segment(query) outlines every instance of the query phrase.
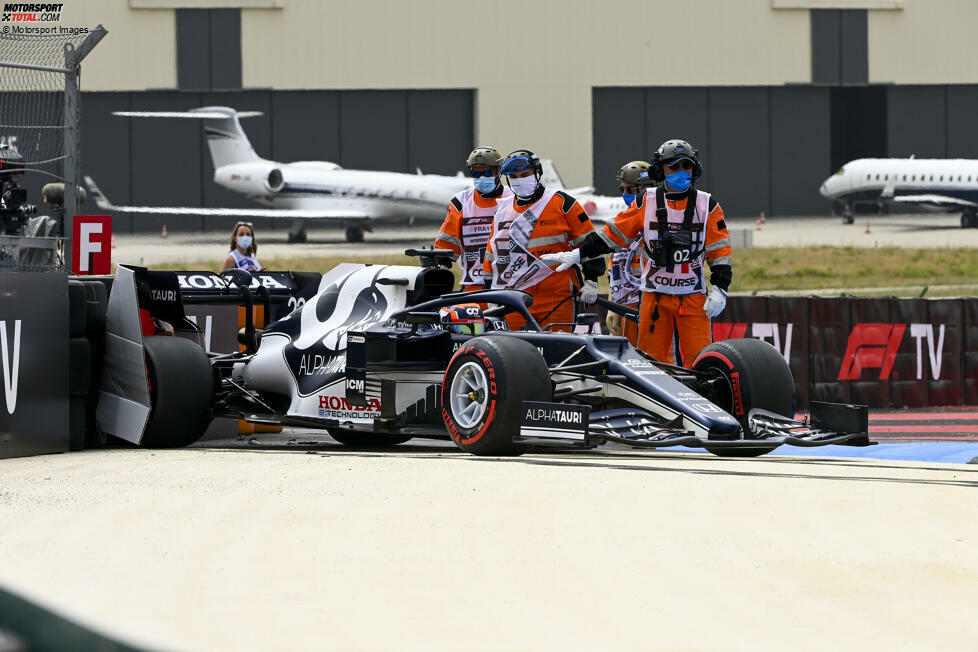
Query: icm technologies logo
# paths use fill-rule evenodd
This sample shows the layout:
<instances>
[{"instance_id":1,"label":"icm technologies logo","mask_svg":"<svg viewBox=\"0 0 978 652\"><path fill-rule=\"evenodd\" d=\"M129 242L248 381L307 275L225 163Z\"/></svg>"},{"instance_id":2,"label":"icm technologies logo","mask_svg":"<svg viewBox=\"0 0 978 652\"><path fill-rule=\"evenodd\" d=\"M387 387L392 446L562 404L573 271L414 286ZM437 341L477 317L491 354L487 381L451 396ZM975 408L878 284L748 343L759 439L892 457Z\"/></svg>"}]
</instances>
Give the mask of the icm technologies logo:
<instances>
[{"instance_id":1,"label":"icm technologies logo","mask_svg":"<svg viewBox=\"0 0 978 652\"><path fill-rule=\"evenodd\" d=\"M21 329L22 320L15 320L12 324L12 343L8 342L8 332L7 327L8 321L0 320L0 365L2 365L2 371L6 409L11 416L15 411L16 407L19 372Z\"/></svg>"},{"instance_id":2,"label":"icm technologies logo","mask_svg":"<svg viewBox=\"0 0 978 652\"><path fill-rule=\"evenodd\" d=\"M5 3L2 14L2 22L59 22L64 4L60 3L55 4L51 3Z\"/></svg>"}]
</instances>

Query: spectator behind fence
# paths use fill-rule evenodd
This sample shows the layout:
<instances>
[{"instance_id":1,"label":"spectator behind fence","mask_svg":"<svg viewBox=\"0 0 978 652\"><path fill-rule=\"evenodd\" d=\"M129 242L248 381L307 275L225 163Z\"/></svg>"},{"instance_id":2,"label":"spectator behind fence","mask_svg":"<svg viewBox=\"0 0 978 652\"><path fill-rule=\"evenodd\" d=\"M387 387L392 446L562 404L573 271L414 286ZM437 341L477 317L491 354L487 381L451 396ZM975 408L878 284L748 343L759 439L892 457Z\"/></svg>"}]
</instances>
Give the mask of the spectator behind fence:
<instances>
[{"instance_id":1,"label":"spectator behind fence","mask_svg":"<svg viewBox=\"0 0 978 652\"><path fill-rule=\"evenodd\" d=\"M263 269L256 257L257 245L252 224L248 222L238 222L235 226L230 239L230 252L223 262L221 270L240 268L250 272L259 271Z\"/></svg>"}]
</instances>

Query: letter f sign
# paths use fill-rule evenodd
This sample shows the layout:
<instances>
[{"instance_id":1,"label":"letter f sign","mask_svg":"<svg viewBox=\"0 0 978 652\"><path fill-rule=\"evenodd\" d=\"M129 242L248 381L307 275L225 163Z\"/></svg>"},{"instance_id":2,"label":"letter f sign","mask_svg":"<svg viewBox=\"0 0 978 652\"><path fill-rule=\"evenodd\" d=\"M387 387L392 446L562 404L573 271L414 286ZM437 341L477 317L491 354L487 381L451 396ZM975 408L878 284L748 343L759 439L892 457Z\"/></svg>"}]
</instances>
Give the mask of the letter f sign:
<instances>
[{"instance_id":1,"label":"letter f sign","mask_svg":"<svg viewBox=\"0 0 978 652\"><path fill-rule=\"evenodd\" d=\"M13 325L13 342L12 347L8 346L7 322L0 320L0 366L2 366L2 373L4 385L4 393L7 412L12 415L16 408L17 392L19 373L20 343L21 329L21 320L14 320Z\"/></svg>"},{"instance_id":2,"label":"letter f sign","mask_svg":"<svg viewBox=\"0 0 978 652\"><path fill-rule=\"evenodd\" d=\"M111 270L111 216L75 216L73 224L72 263L73 273L81 275L102 274L109 274Z\"/></svg>"}]
</instances>

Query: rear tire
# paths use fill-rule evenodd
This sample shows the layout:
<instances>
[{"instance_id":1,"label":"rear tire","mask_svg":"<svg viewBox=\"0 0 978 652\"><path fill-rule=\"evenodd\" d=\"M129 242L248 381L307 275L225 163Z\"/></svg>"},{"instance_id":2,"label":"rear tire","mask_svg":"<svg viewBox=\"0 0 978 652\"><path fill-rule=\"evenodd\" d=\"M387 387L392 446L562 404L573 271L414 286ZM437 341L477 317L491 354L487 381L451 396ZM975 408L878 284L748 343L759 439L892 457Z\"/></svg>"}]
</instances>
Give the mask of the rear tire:
<instances>
[{"instance_id":1,"label":"rear tire","mask_svg":"<svg viewBox=\"0 0 978 652\"><path fill-rule=\"evenodd\" d=\"M144 338L147 371L150 389L151 412L140 443L141 447L162 448L182 447L196 442L204 433L213 417L211 410L214 394L214 381L208 358L200 346L189 340L174 336L152 336Z\"/></svg>"},{"instance_id":2,"label":"rear tire","mask_svg":"<svg viewBox=\"0 0 978 652\"><path fill-rule=\"evenodd\" d=\"M490 336L471 339L453 356L444 377L441 392L442 416L449 434L459 448L474 455L514 455L522 452L513 440L519 431L521 418L521 402L525 400L547 402L553 401L552 385L547 364L534 346L528 342L511 336Z\"/></svg>"},{"instance_id":3,"label":"rear tire","mask_svg":"<svg viewBox=\"0 0 978 652\"><path fill-rule=\"evenodd\" d=\"M725 340L712 343L698 355L691 366L694 370L708 373L713 376L713 381L701 394L736 418L743 428L745 438L750 438L748 415L752 409L758 408L791 418L794 413L794 385L790 369L783 357L773 346L759 339L747 338ZM780 446L771 444L756 447L735 448L703 446L712 454L727 457L755 457L771 451Z\"/></svg>"},{"instance_id":4,"label":"rear tire","mask_svg":"<svg viewBox=\"0 0 978 652\"><path fill-rule=\"evenodd\" d=\"M383 448L397 445L408 441L413 438L409 436L391 434L359 433L354 431L346 432L338 432L334 430L330 430L328 434L339 443L349 447L362 449Z\"/></svg>"}]
</instances>

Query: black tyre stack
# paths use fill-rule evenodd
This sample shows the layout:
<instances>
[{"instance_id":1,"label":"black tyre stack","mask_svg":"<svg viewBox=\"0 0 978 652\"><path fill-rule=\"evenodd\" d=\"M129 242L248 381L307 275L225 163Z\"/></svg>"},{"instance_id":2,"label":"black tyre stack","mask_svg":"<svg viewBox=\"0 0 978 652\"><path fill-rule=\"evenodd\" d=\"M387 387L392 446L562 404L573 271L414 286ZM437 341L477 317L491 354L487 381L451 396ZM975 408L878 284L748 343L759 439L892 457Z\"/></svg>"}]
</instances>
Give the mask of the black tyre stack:
<instances>
[{"instance_id":1,"label":"black tyre stack","mask_svg":"<svg viewBox=\"0 0 978 652\"><path fill-rule=\"evenodd\" d=\"M105 329L108 294L107 282L100 279L82 279L73 278L68 280L69 316L69 448L73 451L102 447L105 443L105 436L98 431L96 424L96 409L101 366L104 353Z\"/></svg>"}]
</instances>

